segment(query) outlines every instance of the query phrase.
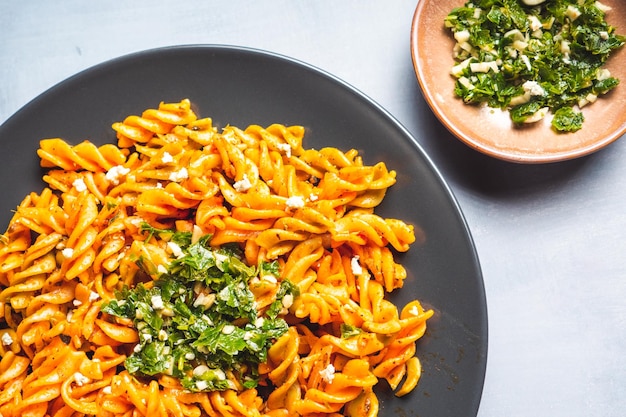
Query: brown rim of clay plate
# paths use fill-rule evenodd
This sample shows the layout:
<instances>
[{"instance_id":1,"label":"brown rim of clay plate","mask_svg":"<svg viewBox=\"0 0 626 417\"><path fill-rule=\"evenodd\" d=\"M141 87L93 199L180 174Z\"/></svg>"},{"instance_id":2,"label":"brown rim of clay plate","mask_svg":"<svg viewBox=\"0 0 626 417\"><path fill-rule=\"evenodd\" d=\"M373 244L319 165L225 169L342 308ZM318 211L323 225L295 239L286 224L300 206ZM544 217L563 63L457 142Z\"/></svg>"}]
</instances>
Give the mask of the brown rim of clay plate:
<instances>
[{"instance_id":1,"label":"brown rim of clay plate","mask_svg":"<svg viewBox=\"0 0 626 417\"><path fill-rule=\"evenodd\" d=\"M590 154L606 146L621 137L626 131L626 46L612 54L606 65L613 75L622 81L617 88L582 109L585 119L582 130L572 133L556 133L550 127L551 115L539 122L521 127L514 126L510 120L508 112L483 106L466 105L454 93L454 79L449 72L454 63L452 51L455 42L449 30L444 27L444 19L451 10L464 4L464 0L419 0L414 15L411 30L411 51L414 68L425 99L434 113L447 129L470 147L493 157L517 163L543 163L567 160ZM602 0L604 4L613 8L606 15L606 20L616 28L617 33L626 34L626 7L617 0Z\"/></svg>"}]
</instances>

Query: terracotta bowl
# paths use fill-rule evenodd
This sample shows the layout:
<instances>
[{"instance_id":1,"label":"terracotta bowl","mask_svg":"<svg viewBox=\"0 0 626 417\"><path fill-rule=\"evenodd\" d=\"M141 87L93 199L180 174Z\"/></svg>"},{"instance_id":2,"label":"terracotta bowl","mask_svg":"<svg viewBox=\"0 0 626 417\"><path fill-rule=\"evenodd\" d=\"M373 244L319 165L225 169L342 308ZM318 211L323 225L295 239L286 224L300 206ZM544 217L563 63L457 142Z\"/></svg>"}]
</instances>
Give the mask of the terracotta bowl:
<instances>
[{"instance_id":1,"label":"terracotta bowl","mask_svg":"<svg viewBox=\"0 0 626 417\"><path fill-rule=\"evenodd\" d=\"M464 4L465 0L419 0L414 15L411 31L411 49L414 68L424 96L432 110L447 129L469 146L488 155L505 160L521 163L543 163L571 159L592 153L606 146L621 137L626 131L626 45L614 52L605 66L622 82L612 91L582 109L585 119L582 129L573 133L556 133L551 129L549 116L542 121L519 128L513 125L507 112L483 106L467 105L454 94L454 77L449 74L454 63L452 51L455 42L449 30L444 27L444 19L451 10ZM602 0L603 4L613 8L606 15L607 22L616 27L617 33L626 34L626 5L620 0Z\"/></svg>"}]
</instances>

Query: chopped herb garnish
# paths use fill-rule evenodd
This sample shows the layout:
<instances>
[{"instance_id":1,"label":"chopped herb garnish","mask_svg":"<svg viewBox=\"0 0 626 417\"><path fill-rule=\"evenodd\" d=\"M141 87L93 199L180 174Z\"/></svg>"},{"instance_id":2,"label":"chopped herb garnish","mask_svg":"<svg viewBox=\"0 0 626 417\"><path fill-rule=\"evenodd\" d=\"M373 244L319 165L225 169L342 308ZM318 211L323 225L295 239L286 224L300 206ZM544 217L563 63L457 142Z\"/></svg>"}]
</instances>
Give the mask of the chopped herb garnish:
<instances>
[{"instance_id":1,"label":"chopped herb garnish","mask_svg":"<svg viewBox=\"0 0 626 417\"><path fill-rule=\"evenodd\" d=\"M141 376L169 375L180 379L183 387L192 391L210 391L234 388L228 374L249 389L258 384L258 365L267 360L267 350L275 340L287 332L289 326L281 316L297 294L297 286L286 280L280 281L273 303L263 311L258 311L249 283L252 279L270 274L276 279L279 275L278 263L264 263L254 267L246 265L236 247L215 249L209 246L210 236L204 236L194 243L186 235L143 226L143 231L171 239L168 243L179 246L180 254L151 286L140 284L131 289L125 288L116 294L116 299L102 305L102 311L110 315L132 320L140 337L133 353L125 360L125 367L132 375Z\"/></svg>"},{"instance_id":2,"label":"chopped herb garnish","mask_svg":"<svg viewBox=\"0 0 626 417\"><path fill-rule=\"evenodd\" d=\"M469 0L464 6L453 9L445 19L445 26L451 30L457 42L454 51L456 63L451 72L457 79L454 92L467 103L484 104L496 108L509 109L512 121L517 124L535 122L541 119L550 111L556 115L560 109L568 108L551 124L556 132L573 132L582 126L582 114L572 109L593 103L620 83L603 66L613 51L625 44L626 37L615 33L615 28L605 21L605 12L610 9L595 0L548 0L535 6L527 6L522 0Z\"/></svg>"}]
</instances>

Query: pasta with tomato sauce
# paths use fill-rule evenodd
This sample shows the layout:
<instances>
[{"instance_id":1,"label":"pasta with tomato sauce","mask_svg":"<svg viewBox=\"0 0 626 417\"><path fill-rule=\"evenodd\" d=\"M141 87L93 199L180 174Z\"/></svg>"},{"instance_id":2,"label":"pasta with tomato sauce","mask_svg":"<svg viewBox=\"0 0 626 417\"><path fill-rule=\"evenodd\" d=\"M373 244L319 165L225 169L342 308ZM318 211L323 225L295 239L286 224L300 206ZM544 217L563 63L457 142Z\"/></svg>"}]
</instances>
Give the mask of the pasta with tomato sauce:
<instances>
[{"instance_id":1,"label":"pasta with tomato sauce","mask_svg":"<svg viewBox=\"0 0 626 417\"><path fill-rule=\"evenodd\" d=\"M383 218L374 212L395 180L395 173L383 163L366 166L357 151L328 147L318 150L303 148L304 127L282 125L214 128L211 118L197 118L188 99L164 104L113 124L118 143L99 146L87 141L73 145L59 138L41 140L38 152L47 186L40 193L30 192L18 206L0 242L0 414L5 417L97 415L102 416L377 416L379 404L373 388L383 378L400 397L414 390L422 373L415 347L433 313L416 300L399 309L385 295L402 287L407 274L393 253L407 251L416 238L413 226L398 219Z\"/></svg>"}]
</instances>

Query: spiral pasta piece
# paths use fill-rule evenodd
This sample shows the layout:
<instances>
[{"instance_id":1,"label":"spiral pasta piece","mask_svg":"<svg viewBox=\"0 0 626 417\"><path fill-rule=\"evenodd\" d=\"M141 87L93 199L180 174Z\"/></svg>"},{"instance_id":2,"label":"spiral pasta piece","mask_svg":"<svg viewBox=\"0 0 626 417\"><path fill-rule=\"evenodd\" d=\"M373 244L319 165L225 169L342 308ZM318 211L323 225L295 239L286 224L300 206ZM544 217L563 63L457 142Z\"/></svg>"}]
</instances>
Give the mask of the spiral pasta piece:
<instances>
[{"instance_id":1,"label":"spiral pasta piece","mask_svg":"<svg viewBox=\"0 0 626 417\"><path fill-rule=\"evenodd\" d=\"M244 129L229 125L219 132L210 118L198 119L188 99L164 104L112 124L118 143L97 146L86 140L74 146L59 138L41 140L38 152L47 188L24 196L0 241L0 415L22 417L92 415L104 416L197 417L377 416L380 407L373 387L383 379L401 397L416 388L422 371L416 348L434 311L425 308L416 300L399 309L385 297L403 286L408 273L395 259L395 252L406 252L415 240L414 226L401 220L382 217L374 211L396 180L396 173L381 162L367 166L358 151L326 147L319 150L304 148L305 127L275 124L265 127L253 124ZM259 312L273 311L289 323L286 333L272 341L265 361L258 365L258 387L245 386L228 369L223 378L229 381L228 389L192 391L182 386L181 380L165 373L138 377L127 368L127 360L145 336L129 319L111 316L103 307L125 289L142 285L150 289L178 256L168 235L186 231L193 241L210 234L212 247L237 247L250 268L275 260L278 273L254 277L246 284ZM284 283L294 285L296 293L276 304Z\"/></svg>"}]
</instances>

